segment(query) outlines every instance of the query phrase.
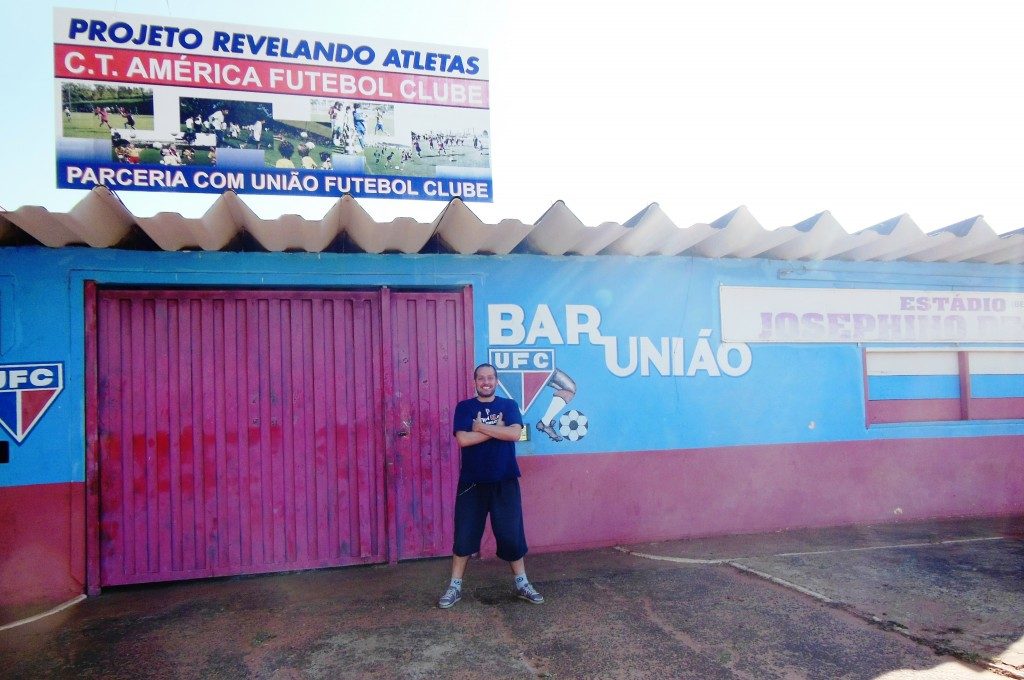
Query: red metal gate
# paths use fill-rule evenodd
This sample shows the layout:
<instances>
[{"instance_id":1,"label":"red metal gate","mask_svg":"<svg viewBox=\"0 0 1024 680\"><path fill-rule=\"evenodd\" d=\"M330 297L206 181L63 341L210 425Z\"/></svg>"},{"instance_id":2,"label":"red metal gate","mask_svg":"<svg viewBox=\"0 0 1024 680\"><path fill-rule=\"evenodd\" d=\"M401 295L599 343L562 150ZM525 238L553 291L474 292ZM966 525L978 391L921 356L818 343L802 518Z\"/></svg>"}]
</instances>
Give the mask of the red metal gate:
<instances>
[{"instance_id":1,"label":"red metal gate","mask_svg":"<svg viewBox=\"0 0 1024 680\"><path fill-rule=\"evenodd\" d=\"M103 586L377 562L448 554L458 459L450 430L451 406L468 392L472 355L470 289L458 292L162 291L102 290L89 285L87 317L89 355L96 358L89 371L89 437L90 591Z\"/></svg>"},{"instance_id":2,"label":"red metal gate","mask_svg":"<svg viewBox=\"0 0 1024 680\"><path fill-rule=\"evenodd\" d=\"M387 557L384 510L383 433L379 426L381 321L379 293L102 291L98 303L98 395L101 585L110 585L384 561Z\"/></svg>"},{"instance_id":3,"label":"red metal gate","mask_svg":"<svg viewBox=\"0 0 1024 680\"><path fill-rule=\"evenodd\" d=\"M458 449L452 437L452 411L456 402L468 396L472 356L472 343L467 330L471 327L465 315L473 308L467 292L446 293L393 292L390 296L390 335L393 340L393 384L389 390L388 431L393 433L396 557L402 559L451 554L454 496L460 463Z\"/></svg>"}]
</instances>

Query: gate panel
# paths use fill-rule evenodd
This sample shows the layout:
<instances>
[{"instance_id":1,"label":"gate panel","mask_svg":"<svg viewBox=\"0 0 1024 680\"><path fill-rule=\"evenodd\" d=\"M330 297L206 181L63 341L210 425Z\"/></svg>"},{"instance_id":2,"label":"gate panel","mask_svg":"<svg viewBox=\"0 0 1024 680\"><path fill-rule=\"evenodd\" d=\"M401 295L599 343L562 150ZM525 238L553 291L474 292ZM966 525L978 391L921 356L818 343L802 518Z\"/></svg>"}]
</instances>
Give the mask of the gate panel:
<instances>
[{"instance_id":1,"label":"gate panel","mask_svg":"<svg viewBox=\"0 0 1024 680\"><path fill-rule=\"evenodd\" d=\"M391 292L394 390L390 398L388 435L394 452L397 539L398 559L451 555L454 497L460 462L459 452L451 431L453 409L458 400L467 398L470 381L471 340L468 336L470 306L465 304L464 292Z\"/></svg>"},{"instance_id":2,"label":"gate panel","mask_svg":"<svg viewBox=\"0 0 1024 680\"><path fill-rule=\"evenodd\" d=\"M112 585L385 561L386 557L383 468L384 438L379 418L382 376L379 293L156 291L101 291L98 296L98 410L100 503L100 585Z\"/></svg>"}]
</instances>

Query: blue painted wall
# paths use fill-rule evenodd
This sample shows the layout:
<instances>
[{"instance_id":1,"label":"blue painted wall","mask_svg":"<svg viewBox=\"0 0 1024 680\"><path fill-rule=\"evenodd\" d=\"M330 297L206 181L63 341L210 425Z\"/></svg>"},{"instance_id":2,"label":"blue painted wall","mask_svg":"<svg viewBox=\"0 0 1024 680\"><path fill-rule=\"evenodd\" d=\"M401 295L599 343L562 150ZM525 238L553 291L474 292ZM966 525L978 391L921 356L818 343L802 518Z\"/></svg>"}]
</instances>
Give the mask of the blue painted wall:
<instances>
[{"instance_id":1,"label":"blue painted wall","mask_svg":"<svg viewBox=\"0 0 1024 680\"><path fill-rule=\"evenodd\" d=\"M486 361L491 350L544 354L576 384L575 397L558 415L574 409L586 415L586 436L556 442L535 428L556 390L542 385L525 416L531 439L520 446L521 455L656 450L739 445L931 437L961 437L1024 434L1024 420L865 427L861 345L855 344L749 345L749 366L742 366L743 347L720 353L719 285L1020 291L1024 284L1019 265L820 262L800 263L763 260L712 260L678 257L592 257L321 254L215 253L177 253L29 247L0 249L0 363L65 362L65 389L21 445L10 440L11 461L0 466L0 487L84 480L84 281L95 280L101 285L163 287L448 287L472 284L474 291L477 358ZM682 362L669 363L668 375L659 375L658 360L623 377L631 336L639 346L656 347L682 339ZM570 333L570 319L594 328L600 314L599 332ZM514 306L523 312L522 335L533 326L536 336L519 338ZM712 375L723 357L736 375ZM504 373L510 384L517 374Z\"/></svg>"}]
</instances>

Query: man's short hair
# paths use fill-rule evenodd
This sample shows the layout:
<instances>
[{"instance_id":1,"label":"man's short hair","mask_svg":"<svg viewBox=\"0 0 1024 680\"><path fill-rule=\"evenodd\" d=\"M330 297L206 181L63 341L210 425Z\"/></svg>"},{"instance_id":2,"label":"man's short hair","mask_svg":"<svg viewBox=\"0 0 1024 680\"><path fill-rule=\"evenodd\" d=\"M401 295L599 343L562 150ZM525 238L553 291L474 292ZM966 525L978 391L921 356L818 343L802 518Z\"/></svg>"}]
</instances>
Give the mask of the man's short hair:
<instances>
[{"instance_id":1,"label":"man's short hair","mask_svg":"<svg viewBox=\"0 0 1024 680\"><path fill-rule=\"evenodd\" d=\"M483 368L491 368L494 372L496 378L498 373L496 367L492 364L484 362L480 364L474 369L473 378L476 379L478 374L479 370Z\"/></svg>"}]
</instances>

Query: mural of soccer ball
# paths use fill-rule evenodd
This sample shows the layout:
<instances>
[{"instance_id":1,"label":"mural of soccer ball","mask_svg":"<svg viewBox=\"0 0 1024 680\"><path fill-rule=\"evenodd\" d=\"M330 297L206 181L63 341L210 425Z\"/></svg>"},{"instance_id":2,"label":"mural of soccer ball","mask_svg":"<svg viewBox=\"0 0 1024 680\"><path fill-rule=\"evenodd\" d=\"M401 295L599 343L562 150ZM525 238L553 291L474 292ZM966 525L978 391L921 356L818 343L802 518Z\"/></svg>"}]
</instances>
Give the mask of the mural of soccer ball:
<instances>
[{"instance_id":1,"label":"mural of soccer ball","mask_svg":"<svg viewBox=\"0 0 1024 680\"><path fill-rule=\"evenodd\" d=\"M588 429L588 418L580 411L573 409L562 415L559 419L559 434L571 441L576 441L586 436Z\"/></svg>"}]
</instances>

